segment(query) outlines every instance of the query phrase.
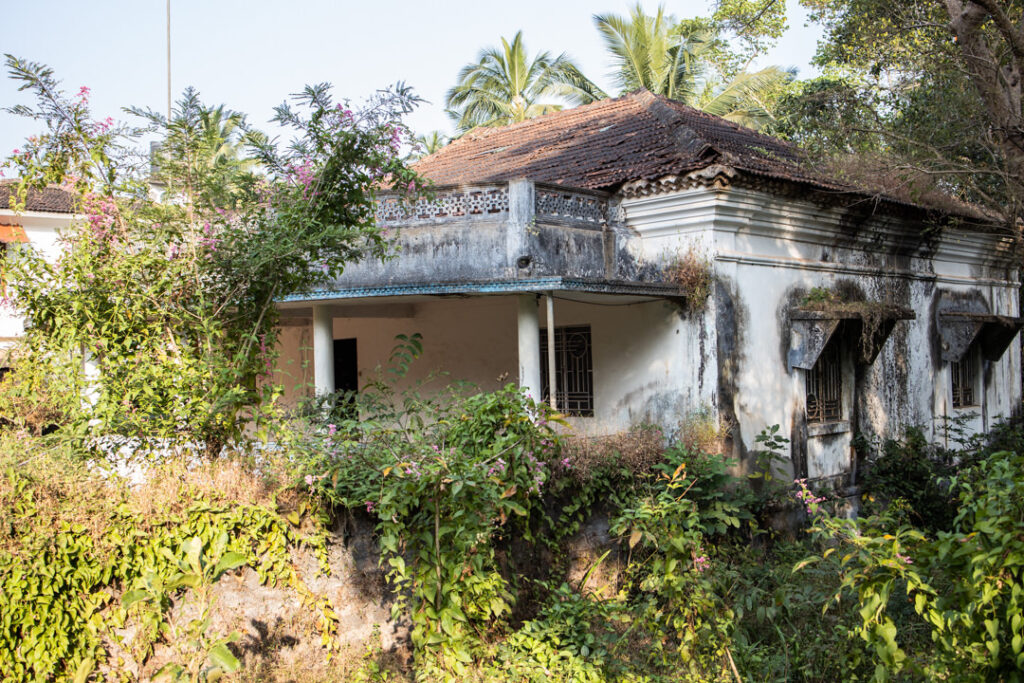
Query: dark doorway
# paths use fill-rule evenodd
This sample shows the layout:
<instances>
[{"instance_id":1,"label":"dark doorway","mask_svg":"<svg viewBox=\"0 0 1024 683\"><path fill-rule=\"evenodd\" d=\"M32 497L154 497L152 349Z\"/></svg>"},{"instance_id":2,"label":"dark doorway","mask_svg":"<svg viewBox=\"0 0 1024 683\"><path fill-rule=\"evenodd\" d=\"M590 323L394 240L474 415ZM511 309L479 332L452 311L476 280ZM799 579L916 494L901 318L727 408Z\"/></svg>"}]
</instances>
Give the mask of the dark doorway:
<instances>
[{"instance_id":1,"label":"dark doorway","mask_svg":"<svg viewBox=\"0 0 1024 683\"><path fill-rule=\"evenodd\" d=\"M336 391L358 391L358 375L357 342L356 337L348 339L337 339L333 340L334 362L334 378Z\"/></svg>"},{"instance_id":2,"label":"dark doorway","mask_svg":"<svg viewBox=\"0 0 1024 683\"><path fill-rule=\"evenodd\" d=\"M336 408L338 417L352 419L357 418L354 400L352 396L359 388L357 348L357 338L348 339L337 339L333 340L334 360L334 379L336 392L353 392L346 397L340 398Z\"/></svg>"}]
</instances>

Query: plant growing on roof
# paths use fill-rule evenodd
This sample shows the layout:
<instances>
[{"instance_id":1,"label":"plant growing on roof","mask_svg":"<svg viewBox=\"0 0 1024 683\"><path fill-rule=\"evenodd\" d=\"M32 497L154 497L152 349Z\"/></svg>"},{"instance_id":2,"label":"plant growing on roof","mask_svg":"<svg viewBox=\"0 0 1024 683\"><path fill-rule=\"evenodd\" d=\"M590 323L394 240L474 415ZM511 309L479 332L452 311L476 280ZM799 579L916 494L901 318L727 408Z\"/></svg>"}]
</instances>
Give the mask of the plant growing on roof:
<instances>
[{"instance_id":1,"label":"plant growing on roof","mask_svg":"<svg viewBox=\"0 0 1024 683\"><path fill-rule=\"evenodd\" d=\"M712 260L695 247L690 246L687 251L675 254L663 268L663 276L667 281L677 285L680 290L680 294L684 297L686 310L691 313L702 311L714 285L714 268Z\"/></svg>"}]
</instances>

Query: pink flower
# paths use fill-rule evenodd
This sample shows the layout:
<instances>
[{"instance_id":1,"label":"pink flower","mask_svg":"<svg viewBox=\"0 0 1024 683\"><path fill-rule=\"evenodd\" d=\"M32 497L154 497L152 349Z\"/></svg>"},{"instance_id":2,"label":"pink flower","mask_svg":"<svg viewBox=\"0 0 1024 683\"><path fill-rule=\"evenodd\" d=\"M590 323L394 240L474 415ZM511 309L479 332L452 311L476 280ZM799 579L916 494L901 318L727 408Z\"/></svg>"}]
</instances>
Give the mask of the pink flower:
<instances>
[{"instance_id":1,"label":"pink flower","mask_svg":"<svg viewBox=\"0 0 1024 683\"><path fill-rule=\"evenodd\" d=\"M373 513L375 507L375 503L372 501L367 501L366 504L366 509L368 513Z\"/></svg>"},{"instance_id":2,"label":"pink flower","mask_svg":"<svg viewBox=\"0 0 1024 683\"><path fill-rule=\"evenodd\" d=\"M307 486L312 486L314 482L314 479L312 475L306 475L305 478L305 482Z\"/></svg>"},{"instance_id":3,"label":"pink flower","mask_svg":"<svg viewBox=\"0 0 1024 683\"><path fill-rule=\"evenodd\" d=\"M335 424L329 424L328 427L328 436L332 436L336 433L337 429Z\"/></svg>"},{"instance_id":4,"label":"pink flower","mask_svg":"<svg viewBox=\"0 0 1024 683\"><path fill-rule=\"evenodd\" d=\"M710 566L710 562L709 558L705 555L701 555L694 558L694 567L697 572L703 572Z\"/></svg>"}]
</instances>

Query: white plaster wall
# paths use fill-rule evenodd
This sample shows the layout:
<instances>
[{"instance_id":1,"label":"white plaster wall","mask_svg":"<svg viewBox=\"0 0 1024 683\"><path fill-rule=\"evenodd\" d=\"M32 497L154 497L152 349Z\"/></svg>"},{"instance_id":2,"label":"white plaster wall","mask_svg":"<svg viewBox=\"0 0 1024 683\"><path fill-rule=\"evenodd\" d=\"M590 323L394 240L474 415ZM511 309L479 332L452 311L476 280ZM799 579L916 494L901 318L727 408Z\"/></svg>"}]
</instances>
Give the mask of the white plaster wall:
<instances>
[{"instance_id":1,"label":"white plaster wall","mask_svg":"<svg viewBox=\"0 0 1024 683\"><path fill-rule=\"evenodd\" d=\"M569 422L576 434L593 436L617 433L641 423L657 424L668 434L675 433L683 419L704 407L712 409L715 391L714 342L708 333L707 318L703 315L686 317L675 304L664 301L653 301L622 305L609 298L605 305L555 299L554 326L590 325L593 351L594 416L570 418ZM542 306L541 327L547 327L546 314Z\"/></svg>"},{"instance_id":2,"label":"white plaster wall","mask_svg":"<svg viewBox=\"0 0 1024 683\"><path fill-rule=\"evenodd\" d=\"M3 209L0 213L0 222L18 224L22 226L29 241L27 244L8 245L10 249L21 249L32 248L41 253L48 261L53 262L59 257L62 248L59 241L59 232L70 224L73 216L66 214L57 214L34 212L19 214ZM15 315L9 307L0 306L0 367L4 364L4 350L10 346L16 338L21 336L24 330L21 318Z\"/></svg>"},{"instance_id":3,"label":"white plaster wall","mask_svg":"<svg viewBox=\"0 0 1024 683\"><path fill-rule=\"evenodd\" d=\"M516 338L517 322L517 298L498 296L421 301L412 305L400 304L394 306L394 318L376 309L373 317L336 317L333 322L334 339L356 338L360 384L364 384L374 378L377 367L385 367L399 335L422 334L423 355L414 362L408 375L396 384L397 390L407 389L433 375L444 373L424 389L427 394L453 381L466 381L474 384L482 391L491 391L517 379L518 357ZM285 385L284 400L290 404L310 393L313 374L312 334L308 327L287 327L282 330L275 379ZM358 310L349 302L345 302L347 311Z\"/></svg>"},{"instance_id":4,"label":"white plaster wall","mask_svg":"<svg viewBox=\"0 0 1024 683\"><path fill-rule=\"evenodd\" d=\"M736 345L732 355L720 357L712 383L722 382L725 390L718 396L731 404L718 406L720 415L734 419L739 455L755 447L754 437L764 428L777 423L806 458L807 475L822 478L851 473L850 439L857 430L882 437L899 437L908 425L921 425L934 439L949 400L948 366L936 360L932 306L938 291L982 290L992 312L1017 316L1017 286L1005 269L999 270L997 252L1005 246L992 236L949 231L928 251L914 252L913 246L923 243L914 232L923 229L897 220L845 215L837 210L744 189L715 190L696 188L663 195L623 200L628 225L639 233L647 259L662 263L693 247L712 256L720 288L707 316L716 324L709 336L721 344L735 327ZM786 360L788 345L787 303L814 287L832 288L842 281L860 287L868 300L892 301L916 311L917 320L900 322L873 366L849 367L844 388L851 393L856 375L856 398L849 392L843 408L853 421L849 431L830 436L806 436L803 370L789 370ZM996 415L1010 415L1020 404L1020 343L1017 339L998 362L988 368L983 412L973 427L988 428Z\"/></svg>"}]
</instances>

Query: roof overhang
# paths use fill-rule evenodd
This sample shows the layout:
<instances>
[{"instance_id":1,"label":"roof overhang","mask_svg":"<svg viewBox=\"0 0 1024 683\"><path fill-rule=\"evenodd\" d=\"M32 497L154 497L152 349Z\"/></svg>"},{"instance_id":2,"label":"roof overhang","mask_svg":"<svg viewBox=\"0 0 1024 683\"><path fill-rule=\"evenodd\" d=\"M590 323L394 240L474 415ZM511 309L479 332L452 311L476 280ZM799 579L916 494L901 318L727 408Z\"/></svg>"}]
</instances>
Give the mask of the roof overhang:
<instances>
[{"instance_id":1,"label":"roof overhang","mask_svg":"<svg viewBox=\"0 0 1024 683\"><path fill-rule=\"evenodd\" d=\"M965 311L945 311L938 314L938 326L941 339L941 356L943 361L958 362L965 356L974 343L978 343L984 358L990 361L998 361L1024 325L1024 318Z\"/></svg>"},{"instance_id":2,"label":"roof overhang","mask_svg":"<svg viewBox=\"0 0 1024 683\"><path fill-rule=\"evenodd\" d=\"M790 367L811 370L829 341L837 334L843 334L857 348L857 361L868 366L874 362L898 321L916 319L914 311L901 307L864 302L859 304L839 304L832 308L826 307L812 309L802 308L794 309L790 314L791 333L788 363Z\"/></svg>"},{"instance_id":3,"label":"roof overhang","mask_svg":"<svg viewBox=\"0 0 1024 683\"><path fill-rule=\"evenodd\" d=\"M663 283L604 280L553 276L549 277L467 282L451 282L404 284L347 288L335 290L324 290L286 297L284 302L313 301L382 297L436 295L491 295L533 293L551 291L638 296L676 300L683 298L677 285Z\"/></svg>"}]
</instances>

